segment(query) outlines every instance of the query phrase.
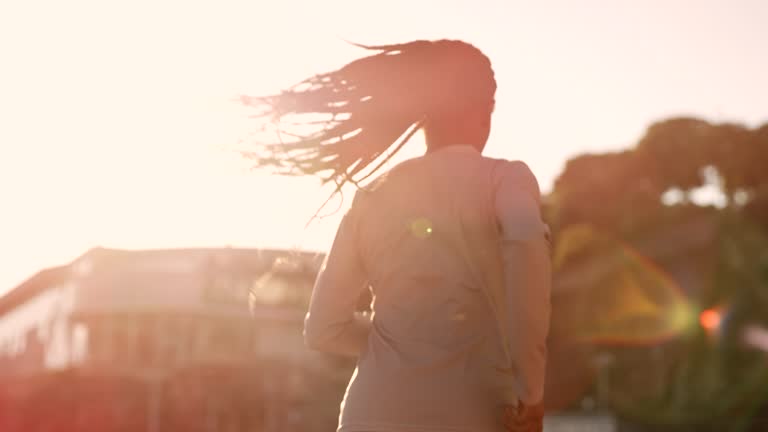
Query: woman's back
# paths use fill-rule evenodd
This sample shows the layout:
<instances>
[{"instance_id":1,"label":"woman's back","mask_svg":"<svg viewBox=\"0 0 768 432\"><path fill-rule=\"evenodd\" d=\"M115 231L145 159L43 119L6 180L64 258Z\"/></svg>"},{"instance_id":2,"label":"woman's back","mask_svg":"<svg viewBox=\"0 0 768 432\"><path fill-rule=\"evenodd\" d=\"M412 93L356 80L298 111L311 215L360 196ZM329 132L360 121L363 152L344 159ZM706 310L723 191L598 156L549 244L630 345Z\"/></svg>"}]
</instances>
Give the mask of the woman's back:
<instances>
[{"instance_id":1,"label":"woman's back","mask_svg":"<svg viewBox=\"0 0 768 432\"><path fill-rule=\"evenodd\" d=\"M373 324L367 345L360 355L356 375L349 387L340 421L340 430L454 430L459 431L500 430L499 405L505 402L503 394L495 393L489 373L501 360L500 339L494 330L494 319L483 287L485 276L477 255L486 252L489 260L499 256L493 239L497 236L493 197L493 171L499 161L483 157L469 146L454 146L403 163L381 177L366 191L359 191L351 215L358 218L356 245L375 297ZM476 247L484 243L485 251Z\"/></svg>"}]
</instances>

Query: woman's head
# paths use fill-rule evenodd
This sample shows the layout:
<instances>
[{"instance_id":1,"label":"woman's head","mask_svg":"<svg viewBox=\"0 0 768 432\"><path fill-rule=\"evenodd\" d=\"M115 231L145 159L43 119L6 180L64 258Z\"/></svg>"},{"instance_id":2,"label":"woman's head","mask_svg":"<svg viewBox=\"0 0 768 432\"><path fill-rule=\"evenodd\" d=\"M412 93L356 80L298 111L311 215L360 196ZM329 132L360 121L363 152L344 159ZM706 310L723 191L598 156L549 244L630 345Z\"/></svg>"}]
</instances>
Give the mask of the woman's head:
<instances>
[{"instance_id":1,"label":"woman's head","mask_svg":"<svg viewBox=\"0 0 768 432\"><path fill-rule=\"evenodd\" d=\"M395 45L364 47L377 53L351 62L338 70L313 76L276 96L257 98L243 97L245 103L266 108L257 116L278 121L307 114L325 115L312 133L293 135L289 142L267 143L257 157L259 165L276 166L291 174L320 174L325 181L334 181L338 187L349 181L356 183L373 174L383 163L374 163L393 147L384 161L393 155L420 129L424 129L429 151L451 144L469 144L482 151L488 137L496 87L494 75L489 59L476 47L460 41L441 40L437 41L418 41ZM303 123L318 123L316 118Z\"/></svg>"}]
</instances>

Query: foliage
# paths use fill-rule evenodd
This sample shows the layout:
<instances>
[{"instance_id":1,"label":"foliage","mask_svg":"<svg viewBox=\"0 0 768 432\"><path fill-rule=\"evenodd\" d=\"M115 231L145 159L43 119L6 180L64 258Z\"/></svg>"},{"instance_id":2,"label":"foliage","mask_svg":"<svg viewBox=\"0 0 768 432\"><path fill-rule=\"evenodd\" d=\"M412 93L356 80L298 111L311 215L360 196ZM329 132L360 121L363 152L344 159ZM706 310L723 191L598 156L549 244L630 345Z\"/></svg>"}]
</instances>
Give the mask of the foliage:
<instances>
[{"instance_id":1,"label":"foliage","mask_svg":"<svg viewBox=\"0 0 768 432\"><path fill-rule=\"evenodd\" d=\"M673 118L652 124L634 147L621 152L580 155L568 161L563 172L556 181L547 212L551 222L558 230L573 224L589 224L607 232L623 235L632 233L646 225L665 210L661 197L670 190L680 190L684 203L689 201L691 192L713 180L705 173L713 173L718 187L730 203L748 205L766 194L768 181L768 124L755 129L735 124L713 124L696 118Z\"/></svg>"},{"instance_id":2,"label":"foliage","mask_svg":"<svg viewBox=\"0 0 768 432\"><path fill-rule=\"evenodd\" d=\"M697 118L673 118L652 124L633 148L621 152L581 155L569 160L543 210L556 235L555 264L561 280L580 273L579 298L573 294L553 292L554 314L570 317L553 328L559 338L579 336L593 354L603 359L601 375L610 383L603 398L622 415L649 424L707 425L723 431L723 422L743 418L761 402L768 384L768 364L765 354L745 346L742 333L747 325L768 326L768 124L752 129L734 123L713 124ZM642 312L645 320L631 322L633 335L638 330L653 336L654 317L658 314L661 325L671 303L648 293L663 292L680 279L690 279L677 290L683 294L693 325L674 328L673 337L647 338L641 343L628 343L621 330ZM691 202L692 191L709 184L725 196L725 207L702 207ZM699 327L694 318L704 308L716 308L725 318L715 334ZM703 218L714 221L712 239L697 241L679 233ZM662 199L672 189L680 192L681 200L673 206ZM584 329L611 336L584 339ZM651 254L642 258L654 265L643 266L634 254ZM610 267L597 278L595 266Z\"/></svg>"},{"instance_id":3,"label":"foliage","mask_svg":"<svg viewBox=\"0 0 768 432\"><path fill-rule=\"evenodd\" d=\"M716 248L716 265L711 285L692 295L689 301L700 309L715 308L723 315L723 323L713 333L699 327L691 327L689 331L670 341L637 349L608 348L616 354L616 362L610 373L612 384L610 396L613 406L623 414L657 424L718 424L748 418L751 410L761 402L762 389L768 385L768 365L765 354L745 345L743 339L744 329L751 325L768 327L768 299L766 271L768 267L768 238L755 228L737 218L725 216L720 227Z\"/></svg>"}]
</instances>

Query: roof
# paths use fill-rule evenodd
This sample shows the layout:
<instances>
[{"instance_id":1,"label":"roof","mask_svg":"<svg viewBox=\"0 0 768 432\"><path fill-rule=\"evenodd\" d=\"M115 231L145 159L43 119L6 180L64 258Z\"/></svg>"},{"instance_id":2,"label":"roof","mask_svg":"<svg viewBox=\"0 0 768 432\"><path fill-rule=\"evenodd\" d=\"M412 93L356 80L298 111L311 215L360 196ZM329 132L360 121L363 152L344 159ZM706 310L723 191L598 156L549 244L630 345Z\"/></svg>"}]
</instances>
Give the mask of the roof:
<instances>
[{"instance_id":1,"label":"roof","mask_svg":"<svg viewBox=\"0 0 768 432\"><path fill-rule=\"evenodd\" d=\"M158 278L161 282L171 274L187 273L191 276L199 275L201 270L215 268L236 274L241 271L250 273L270 271L279 259L285 259L298 264L288 268L315 274L319 269L325 255L317 252L277 249L225 248L194 248L131 250L100 248L91 249L68 264L42 270L8 292L0 298L0 316L52 286L59 285L76 278L84 282L109 279L118 282L115 277L123 284L141 279L145 283L150 279Z\"/></svg>"},{"instance_id":2,"label":"roof","mask_svg":"<svg viewBox=\"0 0 768 432\"><path fill-rule=\"evenodd\" d=\"M0 298L0 315L4 314L18 305L44 291L51 286L65 282L70 276L70 265L52 267L38 272L8 292Z\"/></svg>"}]
</instances>

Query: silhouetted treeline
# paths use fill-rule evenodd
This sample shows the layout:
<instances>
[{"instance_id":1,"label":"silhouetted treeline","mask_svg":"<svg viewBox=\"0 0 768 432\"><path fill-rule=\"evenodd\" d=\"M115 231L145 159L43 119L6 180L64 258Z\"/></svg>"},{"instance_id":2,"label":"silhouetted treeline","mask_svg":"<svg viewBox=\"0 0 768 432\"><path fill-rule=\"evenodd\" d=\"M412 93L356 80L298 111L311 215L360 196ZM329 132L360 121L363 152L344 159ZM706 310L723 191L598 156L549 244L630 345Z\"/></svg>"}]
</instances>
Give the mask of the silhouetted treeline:
<instances>
[{"instance_id":1,"label":"silhouetted treeline","mask_svg":"<svg viewBox=\"0 0 768 432\"><path fill-rule=\"evenodd\" d=\"M581 155L568 161L563 172L557 179L549 202L548 215L556 228L578 223L588 223L613 233L629 233L653 222L658 215L671 210L662 204L662 196L670 191L677 192L681 204L689 203L692 190L711 184L723 193L727 205L739 207L756 222L768 228L768 123L753 129L732 123L714 124L695 118L673 118L652 124L633 148L619 152Z\"/></svg>"},{"instance_id":2,"label":"silhouetted treeline","mask_svg":"<svg viewBox=\"0 0 768 432\"><path fill-rule=\"evenodd\" d=\"M652 124L632 148L618 152L580 155L569 160L545 203L545 214L555 233L555 276L550 394L555 393L559 384L589 383L598 403L643 430L695 431L768 430L768 424L758 419L768 417L768 361L765 353L743 340L747 327L768 328L768 123L756 128L730 123L714 124L697 118L673 118ZM699 315L709 309L709 317L716 317L714 328L704 328Z\"/></svg>"}]
</instances>

